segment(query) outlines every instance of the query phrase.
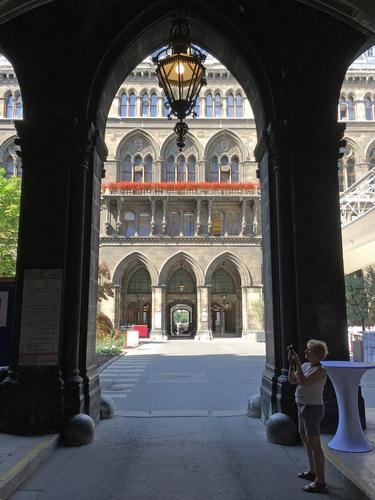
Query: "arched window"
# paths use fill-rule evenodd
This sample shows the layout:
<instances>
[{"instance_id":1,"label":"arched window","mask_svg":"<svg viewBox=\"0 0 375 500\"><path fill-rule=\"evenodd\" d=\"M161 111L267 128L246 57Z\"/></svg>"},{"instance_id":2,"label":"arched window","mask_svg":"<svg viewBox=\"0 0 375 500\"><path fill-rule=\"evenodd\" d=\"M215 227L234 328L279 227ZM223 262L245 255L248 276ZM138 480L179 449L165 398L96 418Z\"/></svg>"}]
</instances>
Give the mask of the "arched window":
<instances>
[{"instance_id":1,"label":"arched window","mask_svg":"<svg viewBox=\"0 0 375 500\"><path fill-rule=\"evenodd\" d=\"M349 187L353 184L354 184L356 179L355 176L355 163L353 159L349 159L346 163L347 179L347 187Z\"/></svg>"},{"instance_id":2,"label":"arched window","mask_svg":"<svg viewBox=\"0 0 375 500\"><path fill-rule=\"evenodd\" d=\"M23 109L22 96L19 94L16 100L16 104L15 117L19 119L21 119L23 115Z\"/></svg>"},{"instance_id":3,"label":"arched window","mask_svg":"<svg viewBox=\"0 0 375 500\"><path fill-rule=\"evenodd\" d=\"M219 181L219 177L218 160L216 156L213 156L211 159L209 169L209 182L217 182Z\"/></svg>"},{"instance_id":4,"label":"arched window","mask_svg":"<svg viewBox=\"0 0 375 500\"><path fill-rule=\"evenodd\" d=\"M135 117L136 115L136 98L134 93L131 93L129 96L129 116L131 117Z\"/></svg>"},{"instance_id":5,"label":"arched window","mask_svg":"<svg viewBox=\"0 0 375 500\"><path fill-rule=\"evenodd\" d=\"M174 157L172 156L170 156L167 161L166 170L166 182L175 182L175 170Z\"/></svg>"},{"instance_id":6,"label":"arched window","mask_svg":"<svg viewBox=\"0 0 375 500\"><path fill-rule=\"evenodd\" d=\"M200 115L200 98L199 95L196 99L194 108L194 112L195 112L197 117L201 116Z\"/></svg>"},{"instance_id":7,"label":"arched window","mask_svg":"<svg viewBox=\"0 0 375 500\"><path fill-rule=\"evenodd\" d=\"M10 155L9 155L6 161L5 166L5 173L4 177L7 178L9 178L13 176L15 171L14 158Z\"/></svg>"},{"instance_id":8,"label":"arched window","mask_svg":"<svg viewBox=\"0 0 375 500\"><path fill-rule=\"evenodd\" d=\"M163 100L163 117L167 117L170 111L168 102L166 97L164 95Z\"/></svg>"},{"instance_id":9,"label":"arched window","mask_svg":"<svg viewBox=\"0 0 375 500\"><path fill-rule=\"evenodd\" d=\"M120 99L120 117L126 117L127 115L127 97L126 93L122 93Z\"/></svg>"},{"instance_id":10,"label":"arched window","mask_svg":"<svg viewBox=\"0 0 375 500\"><path fill-rule=\"evenodd\" d=\"M155 93L154 92L151 96L151 117L157 117L157 97Z\"/></svg>"},{"instance_id":11,"label":"arched window","mask_svg":"<svg viewBox=\"0 0 375 500\"><path fill-rule=\"evenodd\" d=\"M130 237L135 235L136 223L136 217L134 212L130 211L126 212L125 211L124 220L124 228L125 236L126 236Z\"/></svg>"},{"instance_id":12,"label":"arched window","mask_svg":"<svg viewBox=\"0 0 375 500\"><path fill-rule=\"evenodd\" d=\"M178 268L172 276L168 284L168 293L180 293L180 285L184 285L184 293L194 293L194 281L191 275L183 268Z\"/></svg>"},{"instance_id":13,"label":"arched window","mask_svg":"<svg viewBox=\"0 0 375 500\"><path fill-rule=\"evenodd\" d=\"M239 160L237 156L233 156L231 160L231 182L233 183L235 182L239 182Z\"/></svg>"},{"instance_id":14,"label":"arched window","mask_svg":"<svg viewBox=\"0 0 375 500\"><path fill-rule=\"evenodd\" d=\"M213 231L213 235L216 236L223 236L224 234L224 214L221 212L214 212L213 215L212 219Z\"/></svg>"},{"instance_id":15,"label":"arched window","mask_svg":"<svg viewBox=\"0 0 375 500\"><path fill-rule=\"evenodd\" d=\"M229 235L235 235L235 236L239 235L240 229L240 218L239 213L235 212L231 212L229 215L229 226L228 231Z\"/></svg>"},{"instance_id":16,"label":"arched window","mask_svg":"<svg viewBox=\"0 0 375 500\"><path fill-rule=\"evenodd\" d=\"M219 268L213 274L211 281L211 293L214 293L218 294L223 293L235 293L234 281L230 275L225 269Z\"/></svg>"},{"instance_id":17,"label":"arched window","mask_svg":"<svg viewBox=\"0 0 375 500\"><path fill-rule=\"evenodd\" d=\"M138 217L138 235L141 236L149 236L151 231L150 213L140 213Z\"/></svg>"},{"instance_id":18,"label":"arched window","mask_svg":"<svg viewBox=\"0 0 375 500\"><path fill-rule=\"evenodd\" d=\"M177 182L184 182L185 180L185 159L183 155L180 155L177 160Z\"/></svg>"},{"instance_id":19,"label":"arched window","mask_svg":"<svg viewBox=\"0 0 375 500\"><path fill-rule=\"evenodd\" d=\"M149 97L147 93L146 92L143 96L142 101L142 117L148 117L149 115Z\"/></svg>"},{"instance_id":20,"label":"arched window","mask_svg":"<svg viewBox=\"0 0 375 500\"><path fill-rule=\"evenodd\" d=\"M194 214L192 213L184 213L183 218L183 235L186 236L194 236Z\"/></svg>"},{"instance_id":21,"label":"arched window","mask_svg":"<svg viewBox=\"0 0 375 500\"><path fill-rule=\"evenodd\" d=\"M354 100L352 96L351 96L349 97L348 98L347 104L348 108L348 119L351 120L355 120L355 113L354 104Z\"/></svg>"},{"instance_id":22,"label":"arched window","mask_svg":"<svg viewBox=\"0 0 375 500\"><path fill-rule=\"evenodd\" d=\"M221 115L221 98L220 94L216 94L215 97L215 115L216 117L220 117Z\"/></svg>"},{"instance_id":23,"label":"arched window","mask_svg":"<svg viewBox=\"0 0 375 500\"><path fill-rule=\"evenodd\" d=\"M206 117L212 117L213 115L213 99L212 94L208 94L206 97Z\"/></svg>"},{"instance_id":24,"label":"arched window","mask_svg":"<svg viewBox=\"0 0 375 500\"><path fill-rule=\"evenodd\" d=\"M147 155L144 161L144 182L152 182L152 178L153 162L152 157L149 155Z\"/></svg>"},{"instance_id":25,"label":"arched window","mask_svg":"<svg viewBox=\"0 0 375 500\"><path fill-rule=\"evenodd\" d=\"M127 155L124 161L120 162L119 169L119 173L118 180L120 181L131 182L132 180L132 168L131 159L130 155Z\"/></svg>"},{"instance_id":26,"label":"arched window","mask_svg":"<svg viewBox=\"0 0 375 500\"><path fill-rule=\"evenodd\" d=\"M142 182L143 180L143 176L142 159L140 155L137 155L134 159L134 182Z\"/></svg>"},{"instance_id":27,"label":"arched window","mask_svg":"<svg viewBox=\"0 0 375 500\"><path fill-rule=\"evenodd\" d=\"M346 97L341 96L339 100L339 119L342 120L346 120L347 118L347 104L345 98Z\"/></svg>"},{"instance_id":28,"label":"arched window","mask_svg":"<svg viewBox=\"0 0 375 500\"><path fill-rule=\"evenodd\" d=\"M174 236L178 236L180 232L179 229L179 214L176 212L170 212L168 218L168 235L174 237Z\"/></svg>"},{"instance_id":29,"label":"arched window","mask_svg":"<svg viewBox=\"0 0 375 500\"><path fill-rule=\"evenodd\" d=\"M372 120L373 118L373 114L371 98L368 95L365 99L365 116L366 120Z\"/></svg>"},{"instance_id":30,"label":"arched window","mask_svg":"<svg viewBox=\"0 0 375 500\"><path fill-rule=\"evenodd\" d=\"M150 276L147 270L141 268L134 272L129 281L128 288L128 293L135 294L146 294L151 293L151 281Z\"/></svg>"},{"instance_id":31,"label":"arched window","mask_svg":"<svg viewBox=\"0 0 375 500\"><path fill-rule=\"evenodd\" d=\"M233 94L229 94L227 97L227 117L234 117L234 99Z\"/></svg>"},{"instance_id":32,"label":"arched window","mask_svg":"<svg viewBox=\"0 0 375 500\"><path fill-rule=\"evenodd\" d=\"M7 99L6 104L6 118L13 118L14 116L14 98L12 94L10 94Z\"/></svg>"},{"instance_id":33,"label":"arched window","mask_svg":"<svg viewBox=\"0 0 375 500\"><path fill-rule=\"evenodd\" d=\"M196 160L194 156L190 156L188 159L188 182L195 182L196 178Z\"/></svg>"},{"instance_id":34,"label":"arched window","mask_svg":"<svg viewBox=\"0 0 375 500\"><path fill-rule=\"evenodd\" d=\"M220 181L225 183L230 181L230 170L228 157L225 155L221 157L220 166Z\"/></svg>"},{"instance_id":35,"label":"arched window","mask_svg":"<svg viewBox=\"0 0 375 500\"><path fill-rule=\"evenodd\" d=\"M241 95L237 93L236 98L236 117L243 117L243 100Z\"/></svg>"}]
</instances>

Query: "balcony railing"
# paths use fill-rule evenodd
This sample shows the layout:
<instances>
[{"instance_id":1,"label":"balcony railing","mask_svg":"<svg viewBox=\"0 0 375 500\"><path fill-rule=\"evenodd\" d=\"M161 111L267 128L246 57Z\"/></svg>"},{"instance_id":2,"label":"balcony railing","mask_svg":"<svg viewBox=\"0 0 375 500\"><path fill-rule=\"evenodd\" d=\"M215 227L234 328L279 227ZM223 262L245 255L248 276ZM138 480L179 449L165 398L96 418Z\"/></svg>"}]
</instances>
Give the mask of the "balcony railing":
<instances>
[{"instance_id":1,"label":"balcony railing","mask_svg":"<svg viewBox=\"0 0 375 500\"><path fill-rule=\"evenodd\" d=\"M143 183L129 182L118 182L114 183L107 183L102 185L102 191L103 195L116 195L121 196L125 195L132 196L136 195L141 196L160 196L164 195L171 196L187 196L191 197L202 196L237 196L250 195L255 197L260 196L260 191L259 184L251 182L241 183L198 182L179 182L175 183L171 182L147 182Z\"/></svg>"}]
</instances>

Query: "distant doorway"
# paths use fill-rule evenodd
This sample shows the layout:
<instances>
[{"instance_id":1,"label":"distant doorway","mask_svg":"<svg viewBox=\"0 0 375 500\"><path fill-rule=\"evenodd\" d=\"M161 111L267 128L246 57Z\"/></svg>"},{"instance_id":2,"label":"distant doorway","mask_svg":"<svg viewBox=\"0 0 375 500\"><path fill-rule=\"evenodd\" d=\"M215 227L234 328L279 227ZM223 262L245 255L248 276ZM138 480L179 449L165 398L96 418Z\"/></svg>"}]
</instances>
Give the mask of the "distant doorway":
<instances>
[{"instance_id":1,"label":"distant doorway","mask_svg":"<svg viewBox=\"0 0 375 500\"><path fill-rule=\"evenodd\" d=\"M170 336L191 336L193 333L193 314L192 307L186 304L176 304L170 308Z\"/></svg>"}]
</instances>

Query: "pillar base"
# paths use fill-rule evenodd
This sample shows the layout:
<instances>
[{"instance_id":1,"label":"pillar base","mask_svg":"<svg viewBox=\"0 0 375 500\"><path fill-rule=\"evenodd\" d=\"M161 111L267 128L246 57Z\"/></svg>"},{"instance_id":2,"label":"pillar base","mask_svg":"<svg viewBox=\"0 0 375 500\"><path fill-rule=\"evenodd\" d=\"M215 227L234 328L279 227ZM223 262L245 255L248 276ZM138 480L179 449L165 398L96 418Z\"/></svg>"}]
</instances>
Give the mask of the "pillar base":
<instances>
[{"instance_id":1,"label":"pillar base","mask_svg":"<svg viewBox=\"0 0 375 500\"><path fill-rule=\"evenodd\" d=\"M160 342L168 340L167 339L167 337L162 330L157 329L159 330L154 329L156 330L151 330L149 339L151 340Z\"/></svg>"},{"instance_id":2,"label":"pillar base","mask_svg":"<svg viewBox=\"0 0 375 500\"><path fill-rule=\"evenodd\" d=\"M63 424L63 401L62 388L59 383L46 385L32 384L27 384L16 381L12 382L5 380L0 386L0 431L12 434L27 435L37 435L61 432Z\"/></svg>"},{"instance_id":3,"label":"pillar base","mask_svg":"<svg viewBox=\"0 0 375 500\"><path fill-rule=\"evenodd\" d=\"M195 340L201 341L205 341L212 340L210 333L208 330L197 330L195 337Z\"/></svg>"},{"instance_id":4,"label":"pillar base","mask_svg":"<svg viewBox=\"0 0 375 500\"><path fill-rule=\"evenodd\" d=\"M266 367L263 373L260 394L261 392L261 419L266 424L271 416L275 413L281 412L287 415L297 421L297 407L295 403L294 396L295 387L290 384L287 380L287 375L283 373L278 372L270 367Z\"/></svg>"}]
</instances>

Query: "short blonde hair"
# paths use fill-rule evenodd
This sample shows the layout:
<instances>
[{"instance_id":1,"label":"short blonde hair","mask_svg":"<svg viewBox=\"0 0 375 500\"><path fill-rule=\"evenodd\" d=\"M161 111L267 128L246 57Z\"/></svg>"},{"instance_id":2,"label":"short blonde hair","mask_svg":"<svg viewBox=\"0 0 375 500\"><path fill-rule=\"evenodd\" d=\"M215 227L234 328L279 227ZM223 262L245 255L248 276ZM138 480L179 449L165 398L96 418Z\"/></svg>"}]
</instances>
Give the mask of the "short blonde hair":
<instances>
[{"instance_id":1,"label":"short blonde hair","mask_svg":"<svg viewBox=\"0 0 375 500\"><path fill-rule=\"evenodd\" d=\"M314 350L319 356L321 360L325 359L328 353L328 351L327 344L323 341L318 340L314 339L310 339L307 343L307 347L310 349Z\"/></svg>"}]
</instances>

